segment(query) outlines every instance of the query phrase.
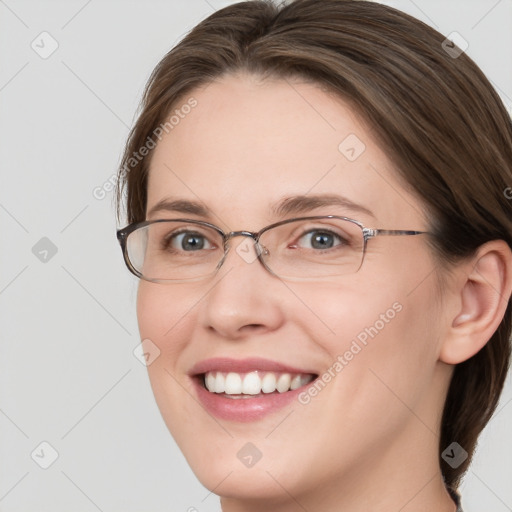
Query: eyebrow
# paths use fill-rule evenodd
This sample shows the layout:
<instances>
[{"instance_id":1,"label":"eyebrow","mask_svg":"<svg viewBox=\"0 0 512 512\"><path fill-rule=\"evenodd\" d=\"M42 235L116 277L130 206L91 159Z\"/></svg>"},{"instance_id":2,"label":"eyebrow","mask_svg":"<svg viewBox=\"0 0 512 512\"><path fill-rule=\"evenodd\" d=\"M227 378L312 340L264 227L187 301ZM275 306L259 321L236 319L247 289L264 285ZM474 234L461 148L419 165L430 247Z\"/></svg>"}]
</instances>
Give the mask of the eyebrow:
<instances>
[{"instance_id":1,"label":"eyebrow","mask_svg":"<svg viewBox=\"0 0 512 512\"><path fill-rule=\"evenodd\" d=\"M158 212L174 212L178 213L191 214L204 217L209 217L210 213L208 209L202 204L198 202L186 200L175 200L163 199L150 209L146 217L150 217Z\"/></svg>"},{"instance_id":2,"label":"eyebrow","mask_svg":"<svg viewBox=\"0 0 512 512\"><path fill-rule=\"evenodd\" d=\"M309 212L316 209L328 206L336 206L358 213L367 215L375 218L375 216L369 209L342 196L334 194L325 194L321 195L302 195L285 198L278 203L272 210L276 216L284 216L292 214L300 214Z\"/></svg>"},{"instance_id":3,"label":"eyebrow","mask_svg":"<svg viewBox=\"0 0 512 512\"><path fill-rule=\"evenodd\" d=\"M278 217L284 217L293 214L298 214L309 213L314 210L328 206L336 206L353 212L367 215L375 218L375 216L369 209L342 196L333 194L323 194L321 195L303 195L287 197L283 199L271 208L273 214ZM190 214L202 217L212 217L211 212L204 204L194 201L182 199L173 200L167 199L163 199L150 209L147 216L150 217L156 213L163 212L172 212L177 213Z\"/></svg>"}]
</instances>

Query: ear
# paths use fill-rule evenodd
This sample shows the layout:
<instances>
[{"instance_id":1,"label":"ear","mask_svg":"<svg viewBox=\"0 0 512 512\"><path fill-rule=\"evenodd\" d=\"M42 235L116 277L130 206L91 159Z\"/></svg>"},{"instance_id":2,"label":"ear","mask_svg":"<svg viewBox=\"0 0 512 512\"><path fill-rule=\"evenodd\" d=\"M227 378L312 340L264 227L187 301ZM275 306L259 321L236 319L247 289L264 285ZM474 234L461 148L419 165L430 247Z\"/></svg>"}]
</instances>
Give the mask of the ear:
<instances>
[{"instance_id":1,"label":"ear","mask_svg":"<svg viewBox=\"0 0 512 512\"><path fill-rule=\"evenodd\" d=\"M495 240L482 245L471 259L455 270L457 276L455 292L452 296L456 305L453 316L447 319L452 322L442 343L440 355L440 360L448 364L458 364L470 358L483 348L500 325L510 300L512 292L512 252L509 246L503 240Z\"/></svg>"}]
</instances>

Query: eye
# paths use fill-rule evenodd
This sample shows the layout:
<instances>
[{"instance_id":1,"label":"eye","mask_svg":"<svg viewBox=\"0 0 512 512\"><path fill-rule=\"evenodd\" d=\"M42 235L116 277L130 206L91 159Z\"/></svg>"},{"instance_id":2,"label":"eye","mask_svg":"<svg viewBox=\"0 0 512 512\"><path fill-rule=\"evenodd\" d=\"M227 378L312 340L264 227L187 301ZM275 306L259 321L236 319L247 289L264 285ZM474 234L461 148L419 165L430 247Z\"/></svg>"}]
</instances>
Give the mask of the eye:
<instances>
[{"instance_id":1,"label":"eye","mask_svg":"<svg viewBox=\"0 0 512 512\"><path fill-rule=\"evenodd\" d=\"M210 242L206 236L200 233L191 231L186 231L178 233L174 233L169 237L166 245L168 248L180 251L194 252L206 249L212 249L216 247Z\"/></svg>"},{"instance_id":2,"label":"eye","mask_svg":"<svg viewBox=\"0 0 512 512\"><path fill-rule=\"evenodd\" d=\"M336 246L348 244L346 240L339 235L331 231L316 229L309 231L300 237L297 246L305 248L309 248L323 250L330 249Z\"/></svg>"}]
</instances>

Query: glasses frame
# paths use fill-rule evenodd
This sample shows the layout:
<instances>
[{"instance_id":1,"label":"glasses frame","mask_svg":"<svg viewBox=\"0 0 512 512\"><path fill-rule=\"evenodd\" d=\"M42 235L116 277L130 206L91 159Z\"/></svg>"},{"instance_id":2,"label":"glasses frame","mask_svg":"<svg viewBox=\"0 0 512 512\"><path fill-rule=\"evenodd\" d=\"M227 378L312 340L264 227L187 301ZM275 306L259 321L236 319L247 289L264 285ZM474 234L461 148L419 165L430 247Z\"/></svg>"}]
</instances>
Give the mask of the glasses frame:
<instances>
[{"instance_id":1,"label":"glasses frame","mask_svg":"<svg viewBox=\"0 0 512 512\"><path fill-rule=\"evenodd\" d=\"M274 273L266 264L263 258L265 252L259 242L260 236L267 231L282 225L298 221L306 221L328 219L336 219L350 222L356 225L361 229L363 237L363 248L361 262L354 274L358 272L363 264L368 240L380 236L411 236L430 233L426 231L412 230L395 230L365 227L360 221L347 217L334 215L320 215L286 219L266 226L257 232L253 232L244 230L225 233L222 229L211 223L204 221L184 218L170 219L158 219L133 223L121 229L117 230L116 235L121 247L124 260L129 271L137 277L146 281L164 284L184 282L193 282L204 279L216 273L222 266L230 249L229 242L234 237L243 236L252 238L255 243L257 258L265 269L271 274L282 279L290 279ZM146 226L165 222L183 222L197 225L213 229L222 237L224 254L215 269L211 274L189 279L153 279L143 276L132 264L128 255L127 239L131 233Z\"/></svg>"}]
</instances>

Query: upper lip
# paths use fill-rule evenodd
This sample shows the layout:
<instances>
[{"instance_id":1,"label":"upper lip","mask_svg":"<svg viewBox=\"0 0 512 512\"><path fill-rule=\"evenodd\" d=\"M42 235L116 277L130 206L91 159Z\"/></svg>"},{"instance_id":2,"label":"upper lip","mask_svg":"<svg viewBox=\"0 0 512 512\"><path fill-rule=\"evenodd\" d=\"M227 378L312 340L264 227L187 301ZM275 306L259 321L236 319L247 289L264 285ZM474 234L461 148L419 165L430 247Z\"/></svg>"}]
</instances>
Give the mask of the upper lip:
<instances>
[{"instance_id":1,"label":"upper lip","mask_svg":"<svg viewBox=\"0 0 512 512\"><path fill-rule=\"evenodd\" d=\"M191 375L197 375L204 374L211 371L246 373L259 370L261 371L285 373L302 374L311 374L316 375L316 373L308 370L296 368L281 363L276 361L260 358L248 358L244 359L220 358L212 358L201 361L193 366L189 373Z\"/></svg>"}]
</instances>

